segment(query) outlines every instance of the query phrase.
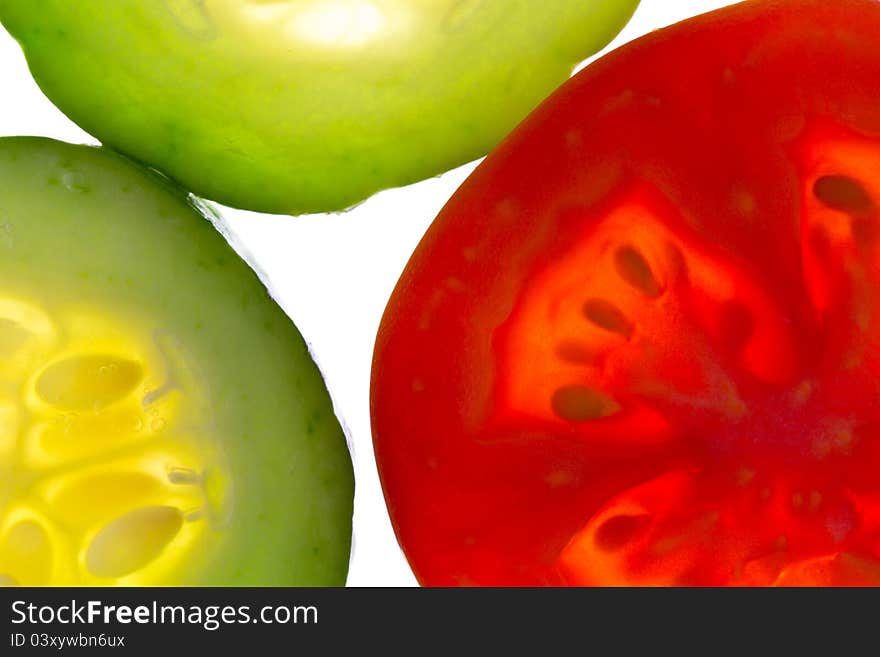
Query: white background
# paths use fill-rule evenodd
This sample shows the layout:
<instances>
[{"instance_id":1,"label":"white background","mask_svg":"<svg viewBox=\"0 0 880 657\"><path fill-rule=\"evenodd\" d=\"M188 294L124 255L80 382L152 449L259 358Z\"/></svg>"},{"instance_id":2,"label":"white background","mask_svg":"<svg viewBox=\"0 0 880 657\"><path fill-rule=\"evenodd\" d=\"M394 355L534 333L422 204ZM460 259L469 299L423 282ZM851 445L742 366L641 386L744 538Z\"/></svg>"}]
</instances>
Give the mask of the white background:
<instances>
[{"instance_id":1,"label":"white background","mask_svg":"<svg viewBox=\"0 0 880 657\"><path fill-rule=\"evenodd\" d=\"M368 404L369 375L373 342L385 304L409 256L435 215L476 164L467 165L440 177L411 186L383 192L345 214L292 217L263 215L219 207L237 241L236 248L256 267L274 295L302 332L326 378L338 414L346 429L355 464L356 487L353 552L348 583L353 586L412 586L415 580L395 540L384 505L372 451ZM31 80L17 44L0 29L0 135L41 135L78 143L97 143L56 110ZM724 0L644 0L630 23L604 52L657 28L732 3ZM670 84L674 84L674 71L670 72Z\"/></svg>"}]
</instances>

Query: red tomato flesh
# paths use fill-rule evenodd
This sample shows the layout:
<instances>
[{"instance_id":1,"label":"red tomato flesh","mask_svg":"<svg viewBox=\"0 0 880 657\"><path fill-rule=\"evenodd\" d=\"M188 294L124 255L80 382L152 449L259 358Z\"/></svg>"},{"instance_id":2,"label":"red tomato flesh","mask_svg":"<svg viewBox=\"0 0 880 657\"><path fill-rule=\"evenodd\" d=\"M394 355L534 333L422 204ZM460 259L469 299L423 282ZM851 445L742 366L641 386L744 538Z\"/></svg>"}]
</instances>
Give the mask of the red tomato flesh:
<instances>
[{"instance_id":1,"label":"red tomato flesh","mask_svg":"<svg viewBox=\"0 0 880 657\"><path fill-rule=\"evenodd\" d=\"M567 83L526 120L473 174L438 217L409 263L384 315L375 351L371 402L375 444L383 486L396 533L420 582L435 585L880 585L880 31L880 3L870 0L756 0L708 14L649 35L603 58Z\"/></svg>"}]
</instances>

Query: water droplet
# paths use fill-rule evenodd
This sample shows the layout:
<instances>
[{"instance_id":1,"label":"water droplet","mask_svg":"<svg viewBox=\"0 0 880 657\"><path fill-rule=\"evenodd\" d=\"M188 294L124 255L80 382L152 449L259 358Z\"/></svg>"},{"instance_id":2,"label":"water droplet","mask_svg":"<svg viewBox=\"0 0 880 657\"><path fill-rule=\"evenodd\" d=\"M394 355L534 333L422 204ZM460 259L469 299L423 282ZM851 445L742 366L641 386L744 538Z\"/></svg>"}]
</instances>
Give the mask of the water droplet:
<instances>
[{"instance_id":1,"label":"water droplet","mask_svg":"<svg viewBox=\"0 0 880 657\"><path fill-rule=\"evenodd\" d=\"M468 20L472 17L483 2L483 0L455 0L450 4L443 21L443 27L448 31L453 32L461 29L466 25Z\"/></svg>"},{"instance_id":2,"label":"water droplet","mask_svg":"<svg viewBox=\"0 0 880 657\"><path fill-rule=\"evenodd\" d=\"M2 222L0 225L0 246L12 249L14 242L13 225L7 222Z\"/></svg>"},{"instance_id":3,"label":"water droplet","mask_svg":"<svg viewBox=\"0 0 880 657\"><path fill-rule=\"evenodd\" d=\"M62 175L61 180L63 185L68 191L80 193L89 191L89 187L85 178L81 173L74 171L67 171Z\"/></svg>"},{"instance_id":4,"label":"water droplet","mask_svg":"<svg viewBox=\"0 0 880 657\"><path fill-rule=\"evenodd\" d=\"M78 420L78 415L75 413L69 413L64 415L63 416L63 434L65 438L69 438L72 431Z\"/></svg>"},{"instance_id":5,"label":"water droplet","mask_svg":"<svg viewBox=\"0 0 880 657\"><path fill-rule=\"evenodd\" d=\"M187 522L194 522L199 520L204 517L204 508L199 508L186 512L184 519Z\"/></svg>"},{"instance_id":6,"label":"water droplet","mask_svg":"<svg viewBox=\"0 0 880 657\"><path fill-rule=\"evenodd\" d=\"M170 483L181 485L194 485L202 483L202 478L200 474L191 468L177 467L172 467L168 469L167 476Z\"/></svg>"},{"instance_id":7,"label":"water droplet","mask_svg":"<svg viewBox=\"0 0 880 657\"><path fill-rule=\"evenodd\" d=\"M178 27L192 38L206 40L213 38L217 34L212 18L205 5L204 0L163 0L163 4L173 17Z\"/></svg>"}]
</instances>

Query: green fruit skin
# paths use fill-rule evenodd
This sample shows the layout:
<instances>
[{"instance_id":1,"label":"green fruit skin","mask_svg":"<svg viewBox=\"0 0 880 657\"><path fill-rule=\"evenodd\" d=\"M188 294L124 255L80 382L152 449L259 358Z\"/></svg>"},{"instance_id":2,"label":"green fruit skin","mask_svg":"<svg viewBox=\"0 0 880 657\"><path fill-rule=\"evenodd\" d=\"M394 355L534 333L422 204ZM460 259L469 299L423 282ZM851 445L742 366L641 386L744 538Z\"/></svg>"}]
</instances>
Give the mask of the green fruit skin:
<instances>
[{"instance_id":1,"label":"green fruit skin","mask_svg":"<svg viewBox=\"0 0 880 657\"><path fill-rule=\"evenodd\" d=\"M483 155L572 72L573 66L608 43L630 18L639 0L370 0L392 19L407 10L411 28L387 35L379 30L374 39L357 47L331 48L306 43L276 20L268 31L240 18L269 3L245 0L0 0L0 20L22 46L33 74L46 95L73 120L104 143L170 175L195 194L237 207L266 212L295 214L345 209L382 189L416 182ZM309 7L343 0L301 0L299 7Z\"/></svg>"},{"instance_id":2,"label":"green fruit skin","mask_svg":"<svg viewBox=\"0 0 880 657\"><path fill-rule=\"evenodd\" d=\"M228 524L218 530L204 563L165 585L277 586L344 585L349 562L353 497L353 471L343 432L334 415L328 392L301 336L255 276L180 188L106 149L72 145L41 138L0 138L0 295L11 293L49 308L61 303L76 302L135 317L152 318L184 347L198 367L201 385L208 393L214 437L218 437L232 488Z\"/></svg>"}]
</instances>

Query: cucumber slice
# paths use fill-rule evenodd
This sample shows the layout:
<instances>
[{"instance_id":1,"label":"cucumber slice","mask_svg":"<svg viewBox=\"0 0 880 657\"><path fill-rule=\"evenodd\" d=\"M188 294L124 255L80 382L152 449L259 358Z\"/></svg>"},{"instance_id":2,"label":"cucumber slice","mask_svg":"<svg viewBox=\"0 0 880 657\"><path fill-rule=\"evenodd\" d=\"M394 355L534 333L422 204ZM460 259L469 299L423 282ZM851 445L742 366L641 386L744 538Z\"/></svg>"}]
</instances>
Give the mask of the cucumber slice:
<instances>
[{"instance_id":1,"label":"cucumber slice","mask_svg":"<svg viewBox=\"0 0 880 657\"><path fill-rule=\"evenodd\" d=\"M0 20L22 45L33 75L49 98L82 127L105 143L169 174L199 196L251 210L292 214L344 209L383 188L412 183L484 155L544 97L567 78L575 64L605 45L627 22L638 0L112 0L0 0Z\"/></svg>"},{"instance_id":2,"label":"cucumber slice","mask_svg":"<svg viewBox=\"0 0 880 657\"><path fill-rule=\"evenodd\" d=\"M0 583L32 585L340 585L345 583L350 549L353 479L349 454L324 383L299 333L254 275L180 189L112 152L39 138L1 138L0 143Z\"/></svg>"}]
</instances>

